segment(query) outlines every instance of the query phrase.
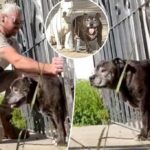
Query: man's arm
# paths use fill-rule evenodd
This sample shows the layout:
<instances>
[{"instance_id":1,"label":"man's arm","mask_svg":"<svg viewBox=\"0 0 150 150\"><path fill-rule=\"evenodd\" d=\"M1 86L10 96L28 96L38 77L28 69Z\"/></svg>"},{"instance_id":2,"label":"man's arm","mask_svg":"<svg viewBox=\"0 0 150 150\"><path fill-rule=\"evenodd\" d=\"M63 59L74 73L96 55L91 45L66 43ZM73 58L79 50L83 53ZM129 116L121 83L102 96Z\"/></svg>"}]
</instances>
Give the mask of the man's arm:
<instances>
[{"instance_id":1,"label":"man's arm","mask_svg":"<svg viewBox=\"0 0 150 150\"><path fill-rule=\"evenodd\" d=\"M43 74L51 74L55 75L63 71L63 62L61 58L57 57L53 58L52 63L50 64L46 64L38 62L32 59L21 55L17 53L15 49L14 48L10 46L11 47L6 47L0 48L0 52L3 59L4 59L14 66L17 69L25 72L32 73L40 73L42 71Z\"/></svg>"}]
</instances>

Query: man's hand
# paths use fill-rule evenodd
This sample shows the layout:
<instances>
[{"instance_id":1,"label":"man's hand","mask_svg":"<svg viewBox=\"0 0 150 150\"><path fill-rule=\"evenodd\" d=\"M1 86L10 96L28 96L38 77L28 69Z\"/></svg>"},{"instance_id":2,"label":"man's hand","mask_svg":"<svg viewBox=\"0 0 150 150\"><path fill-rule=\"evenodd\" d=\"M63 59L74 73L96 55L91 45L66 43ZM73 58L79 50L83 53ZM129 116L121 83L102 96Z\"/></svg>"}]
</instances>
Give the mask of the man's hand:
<instances>
[{"instance_id":1,"label":"man's hand","mask_svg":"<svg viewBox=\"0 0 150 150\"><path fill-rule=\"evenodd\" d=\"M57 75L57 74L62 72L63 70L63 59L60 57L54 57L53 59L52 57L52 61L51 66L52 66L51 70L52 68L51 72L55 75Z\"/></svg>"}]
</instances>

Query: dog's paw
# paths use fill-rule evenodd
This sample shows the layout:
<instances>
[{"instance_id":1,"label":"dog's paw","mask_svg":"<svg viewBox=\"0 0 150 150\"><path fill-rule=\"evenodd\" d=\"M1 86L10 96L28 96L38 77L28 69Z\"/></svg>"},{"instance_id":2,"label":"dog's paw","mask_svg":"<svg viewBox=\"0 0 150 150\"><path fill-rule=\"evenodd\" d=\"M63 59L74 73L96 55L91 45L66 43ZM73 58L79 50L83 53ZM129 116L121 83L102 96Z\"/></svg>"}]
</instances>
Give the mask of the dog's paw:
<instances>
[{"instance_id":1,"label":"dog's paw","mask_svg":"<svg viewBox=\"0 0 150 150\"><path fill-rule=\"evenodd\" d=\"M56 146L63 146L67 144L65 141L57 139L53 139L51 144L55 145Z\"/></svg>"},{"instance_id":2,"label":"dog's paw","mask_svg":"<svg viewBox=\"0 0 150 150\"><path fill-rule=\"evenodd\" d=\"M87 50L87 51L90 55L93 51L91 50Z\"/></svg>"},{"instance_id":3,"label":"dog's paw","mask_svg":"<svg viewBox=\"0 0 150 150\"><path fill-rule=\"evenodd\" d=\"M73 49L73 45L65 44L65 49L73 50L71 49Z\"/></svg>"},{"instance_id":4,"label":"dog's paw","mask_svg":"<svg viewBox=\"0 0 150 150\"><path fill-rule=\"evenodd\" d=\"M54 139L51 141L51 145L52 144L56 146L58 145L57 142L57 141L58 140Z\"/></svg>"},{"instance_id":5,"label":"dog's paw","mask_svg":"<svg viewBox=\"0 0 150 150\"><path fill-rule=\"evenodd\" d=\"M66 145L68 143L65 141L57 141L57 145L62 146Z\"/></svg>"},{"instance_id":6,"label":"dog's paw","mask_svg":"<svg viewBox=\"0 0 150 150\"><path fill-rule=\"evenodd\" d=\"M135 138L136 141L143 141L147 140L147 137L143 136L142 134L138 134Z\"/></svg>"},{"instance_id":7,"label":"dog's paw","mask_svg":"<svg viewBox=\"0 0 150 150\"><path fill-rule=\"evenodd\" d=\"M64 47L61 45L57 45L57 49L60 50Z\"/></svg>"},{"instance_id":8,"label":"dog's paw","mask_svg":"<svg viewBox=\"0 0 150 150\"><path fill-rule=\"evenodd\" d=\"M57 145L62 146L62 145L66 145L67 143L64 137L57 137Z\"/></svg>"},{"instance_id":9,"label":"dog's paw","mask_svg":"<svg viewBox=\"0 0 150 150\"><path fill-rule=\"evenodd\" d=\"M64 49L72 50L74 48L68 45L64 47L66 48Z\"/></svg>"}]
</instances>

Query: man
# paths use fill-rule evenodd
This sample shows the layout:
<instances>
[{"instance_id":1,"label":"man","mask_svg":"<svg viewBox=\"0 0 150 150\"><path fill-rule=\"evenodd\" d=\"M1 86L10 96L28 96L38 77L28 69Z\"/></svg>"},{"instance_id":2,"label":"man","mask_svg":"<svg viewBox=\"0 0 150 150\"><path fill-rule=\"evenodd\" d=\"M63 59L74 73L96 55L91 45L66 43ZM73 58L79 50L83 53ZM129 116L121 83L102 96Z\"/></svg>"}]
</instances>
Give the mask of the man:
<instances>
[{"instance_id":1,"label":"man","mask_svg":"<svg viewBox=\"0 0 150 150\"><path fill-rule=\"evenodd\" d=\"M16 41L11 37L16 35L22 24L22 13L20 7L19 7L14 3L9 3L2 5L2 9L0 11L0 92L4 91L9 87L11 82L17 77L17 75L15 71L6 71L2 70L4 69L10 64L12 64L16 70L18 70L22 72L34 74L40 74L41 72L44 74L53 75L57 75L57 74L62 72L63 70L63 62L61 58L57 57L53 58L51 64L49 64L38 62L30 58L25 57L20 54L19 53L19 47ZM10 120L11 116L9 112L8 113L0 113L0 117L5 131L5 136L9 138L17 138L20 131L20 130L16 128L11 124Z\"/></svg>"},{"instance_id":2,"label":"man","mask_svg":"<svg viewBox=\"0 0 150 150\"><path fill-rule=\"evenodd\" d=\"M42 72L43 74L56 75L59 73L61 73L63 70L63 63L62 59L58 57L54 57L51 64L46 64L39 62L36 61L30 58L25 57L18 53L19 51L19 47L12 37L16 35L21 26L23 21L22 18L22 13L20 7L18 6L14 3L9 3L2 5L2 8L0 12L0 67L4 68L9 64L11 64L16 68L14 69L19 70L28 73L34 73L38 74ZM0 86L3 85L2 82Z\"/></svg>"}]
</instances>

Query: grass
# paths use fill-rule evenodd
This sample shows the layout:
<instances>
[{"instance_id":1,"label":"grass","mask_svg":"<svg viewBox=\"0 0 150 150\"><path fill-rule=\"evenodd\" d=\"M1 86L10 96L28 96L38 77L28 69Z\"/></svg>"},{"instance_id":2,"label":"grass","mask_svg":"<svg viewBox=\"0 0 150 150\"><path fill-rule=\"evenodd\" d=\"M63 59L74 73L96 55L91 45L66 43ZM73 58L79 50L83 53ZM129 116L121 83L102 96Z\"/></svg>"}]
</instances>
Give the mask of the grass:
<instances>
[{"instance_id":1,"label":"grass","mask_svg":"<svg viewBox=\"0 0 150 150\"><path fill-rule=\"evenodd\" d=\"M100 94L97 90L90 86L89 82L85 80L78 80L76 84L75 104L75 108L73 121L74 125L81 126L85 125L89 125L106 124L108 121L109 117L108 112L104 106L102 100L102 98Z\"/></svg>"}]
</instances>

